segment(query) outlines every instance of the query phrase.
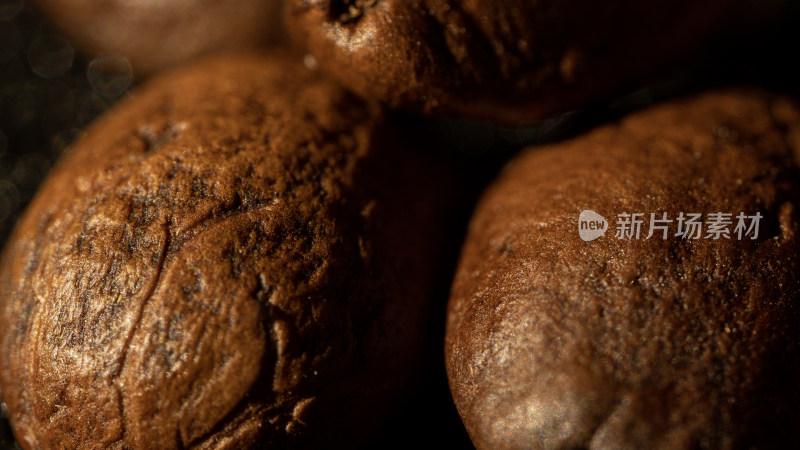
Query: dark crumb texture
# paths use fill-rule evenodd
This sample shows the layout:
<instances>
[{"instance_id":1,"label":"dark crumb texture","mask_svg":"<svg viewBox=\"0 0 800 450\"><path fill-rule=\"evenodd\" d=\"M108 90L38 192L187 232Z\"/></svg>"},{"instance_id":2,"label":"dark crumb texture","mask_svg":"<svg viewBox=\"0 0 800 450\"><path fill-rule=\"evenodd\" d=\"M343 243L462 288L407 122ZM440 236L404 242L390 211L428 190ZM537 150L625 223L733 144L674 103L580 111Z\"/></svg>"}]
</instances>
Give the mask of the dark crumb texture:
<instances>
[{"instance_id":1,"label":"dark crumb texture","mask_svg":"<svg viewBox=\"0 0 800 450\"><path fill-rule=\"evenodd\" d=\"M446 342L446 361L453 399L477 448L781 448L798 439L800 354L797 323L800 318L800 250L797 206L800 199L800 110L794 100L755 91L733 89L700 95L655 107L567 142L525 152L513 160L483 197L474 216L452 290ZM647 240L649 214L665 212L674 220L680 212L706 213L725 212L763 215L758 239L684 240L675 236L675 222L666 241L660 233ZM580 211L593 209L609 220L607 235L589 243L582 241L577 230ZM625 240L614 237L618 213L645 213L641 240Z\"/></svg>"},{"instance_id":2,"label":"dark crumb texture","mask_svg":"<svg viewBox=\"0 0 800 450\"><path fill-rule=\"evenodd\" d=\"M231 56L207 61L154 80L93 125L48 178L9 240L0 269L0 383L16 438L24 448L185 448L246 448L250 446L350 446L369 437L414 372L441 243L446 177L425 158L386 124L378 108L353 97L289 59Z\"/></svg>"},{"instance_id":3,"label":"dark crumb texture","mask_svg":"<svg viewBox=\"0 0 800 450\"><path fill-rule=\"evenodd\" d=\"M330 1L327 6L322 7L327 7L330 12L330 18L341 23L347 23L359 19L366 11L366 10L375 6L379 0L345 0L341 1Z\"/></svg>"},{"instance_id":4,"label":"dark crumb texture","mask_svg":"<svg viewBox=\"0 0 800 450\"><path fill-rule=\"evenodd\" d=\"M360 95L416 112L452 114L499 122L523 122L541 119L602 99L693 53L715 39L760 27L779 14L785 2L729 2L722 0L641 1L637 0L593 1L465 0L292 0L288 10L288 30L298 44L314 55L324 69Z\"/></svg>"}]
</instances>

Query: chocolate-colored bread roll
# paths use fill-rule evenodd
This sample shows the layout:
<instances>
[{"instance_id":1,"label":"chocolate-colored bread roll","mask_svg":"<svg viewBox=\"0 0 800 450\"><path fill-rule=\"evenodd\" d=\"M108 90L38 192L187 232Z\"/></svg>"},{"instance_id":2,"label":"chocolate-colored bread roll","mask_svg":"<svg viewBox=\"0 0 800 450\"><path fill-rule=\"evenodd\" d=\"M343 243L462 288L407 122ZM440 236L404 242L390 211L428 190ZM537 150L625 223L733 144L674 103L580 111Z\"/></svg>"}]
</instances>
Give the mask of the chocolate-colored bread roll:
<instances>
[{"instance_id":1,"label":"chocolate-colored bread roll","mask_svg":"<svg viewBox=\"0 0 800 450\"><path fill-rule=\"evenodd\" d=\"M704 45L715 36L742 29L776 14L783 2L733 2L718 0L641 1L637 0L591 1L473 0L291 0L288 30L333 76L367 98L377 98L393 106L416 111L468 116L494 121L518 122L535 120L598 100Z\"/></svg>"},{"instance_id":2,"label":"chocolate-colored bread roll","mask_svg":"<svg viewBox=\"0 0 800 450\"><path fill-rule=\"evenodd\" d=\"M787 98L746 90L726 90L660 105L569 141L527 151L512 161L483 197L472 220L455 279L449 306L446 342L446 361L451 389L460 414L477 448L779 448L798 439L800 390L795 381L800 374L800 229L797 205L800 200L800 107ZM688 227L689 214L699 214L703 223L699 235ZM639 221L623 214L643 214L639 237L630 225ZM713 214L731 214L727 227ZM651 214L673 222L652 222ZM739 228L738 214L743 213L745 229ZM714 232L726 228L729 236Z\"/></svg>"},{"instance_id":3,"label":"chocolate-colored bread roll","mask_svg":"<svg viewBox=\"0 0 800 450\"><path fill-rule=\"evenodd\" d=\"M80 50L91 57L108 53L118 53L128 58L136 75L147 75L207 53L256 47L279 40L282 29L281 23L283 2L279 0L176 0L168 1L134 0L34 0L35 7Z\"/></svg>"},{"instance_id":4,"label":"chocolate-colored bread roll","mask_svg":"<svg viewBox=\"0 0 800 450\"><path fill-rule=\"evenodd\" d=\"M417 361L443 234L448 176L416 149L423 143L408 143L383 117L379 107L359 100L295 62L284 58L229 56L206 61L152 81L89 128L48 178L9 240L0 269L0 382L15 436L24 448L246 448L250 446L349 446L369 436L407 384Z\"/></svg>"}]
</instances>

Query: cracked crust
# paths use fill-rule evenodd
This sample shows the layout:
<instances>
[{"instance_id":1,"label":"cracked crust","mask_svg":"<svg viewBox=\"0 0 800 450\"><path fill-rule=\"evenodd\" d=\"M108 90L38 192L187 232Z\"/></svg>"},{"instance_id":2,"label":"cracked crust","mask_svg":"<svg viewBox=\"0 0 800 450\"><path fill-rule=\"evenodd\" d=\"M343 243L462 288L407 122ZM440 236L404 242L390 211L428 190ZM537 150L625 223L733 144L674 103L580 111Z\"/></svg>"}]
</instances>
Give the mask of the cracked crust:
<instances>
[{"instance_id":1,"label":"cracked crust","mask_svg":"<svg viewBox=\"0 0 800 450\"><path fill-rule=\"evenodd\" d=\"M385 123L377 106L361 102L288 58L232 56L210 60L155 80L92 126L51 174L10 239L0 270L0 380L17 440L26 448L149 448L242 448L252 445L346 445L368 437L414 369L441 239L445 178Z\"/></svg>"},{"instance_id":2,"label":"cracked crust","mask_svg":"<svg viewBox=\"0 0 800 450\"><path fill-rule=\"evenodd\" d=\"M645 77L695 51L711 40L774 18L784 3L729 2L722 0L639 1L531 0L337 0L317 1L293 0L288 9L288 33L317 59L321 67L360 95L416 112L457 115L499 122L529 122L582 106L634 85Z\"/></svg>"},{"instance_id":3,"label":"cracked crust","mask_svg":"<svg viewBox=\"0 0 800 450\"><path fill-rule=\"evenodd\" d=\"M477 448L774 448L796 441L800 391L794 381L800 374L800 280L799 201L800 108L793 100L757 91L731 89L659 105L564 143L527 151L512 161L484 196L474 214L450 298L445 358L453 397ZM682 241L678 238L624 241L614 237L617 214L638 212L659 214L665 210L673 220L679 212L764 214L759 240ZM609 220L607 235L589 243L580 240L576 223L580 211L593 209Z\"/></svg>"}]
</instances>

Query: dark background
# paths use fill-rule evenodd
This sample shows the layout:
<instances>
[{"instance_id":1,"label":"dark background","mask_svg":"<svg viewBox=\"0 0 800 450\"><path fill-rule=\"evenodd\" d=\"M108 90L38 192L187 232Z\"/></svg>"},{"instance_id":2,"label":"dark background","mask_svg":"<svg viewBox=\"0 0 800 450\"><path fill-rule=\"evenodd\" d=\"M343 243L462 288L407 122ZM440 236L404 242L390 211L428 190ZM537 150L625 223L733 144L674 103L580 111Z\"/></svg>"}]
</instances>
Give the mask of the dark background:
<instances>
[{"instance_id":1,"label":"dark background","mask_svg":"<svg viewBox=\"0 0 800 450\"><path fill-rule=\"evenodd\" d=\"M22 0L0 0L0 247L4 243L14 224L54 161L81 130L115 101L117 97L106 97L93 88L87 77L88 62L80 59L66 41L57 37L51 29L40 22ZM0 411L0 449L15 448L3 407Z\"/></svg>"},{"instance_id":2,"label":"dark background","mask_svg":"<svg viewBox=\"0 0 800 450\"><path fill-rule=\"evenodd\" d=\"M40 20L23 0L0 0L0 247L4 243L14 224L53 163L69 144L96 117L127 94L125 89L136 82L124 66L85 59L66 41ZM551 142L565 139L652 103L715 86L733 84L752 84L792 95L800 95L800 70L796 67L800 54L800 7L795 6L780 21L763 29L718 41L645 82L642 88L623 92L583 109L524 127L501 127L468 121L443 119L427 120L405 117L397 118L433 135L444 156L460 174L465 194L456 222L463 225L454 229L450 264L442 270L451 274L472 205L482 189L507 159L524 146ZM431 350L428 368L420 388L407 398L406 405L393 416L375 446L395 448L425 446L425 435L436 436L446 448L468 448L470 444L449 398L440 346ZM13 448L13 441L2 409L0 415L0 449ZM444 297L449 287L446 276L440 289ZM431 342L442 342L442 332L436 331ZM444 309L435 319L444 324Z\"/></svg>"}]
</instances>

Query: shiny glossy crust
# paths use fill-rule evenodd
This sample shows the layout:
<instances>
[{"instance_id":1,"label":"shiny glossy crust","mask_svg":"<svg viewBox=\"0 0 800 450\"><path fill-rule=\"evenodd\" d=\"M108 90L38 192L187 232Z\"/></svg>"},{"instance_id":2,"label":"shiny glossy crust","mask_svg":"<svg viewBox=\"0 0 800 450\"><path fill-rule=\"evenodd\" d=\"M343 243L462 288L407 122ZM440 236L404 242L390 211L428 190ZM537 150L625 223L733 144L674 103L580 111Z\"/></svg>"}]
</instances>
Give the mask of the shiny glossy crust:
<instances>
[{"instance_id":1,"label":"shiny glossy crust","mask_svg":"<svg viewBox=\"0 0 800 450\"><path fill-rule=\"evenodd\" d=\"M322 68L359 94L416 112L466 116L497 122L528 122L589 104L622 89L629 89L644 77L697 50L713 38L751 26L777 14L782 2L731 2L723 0L616 1L557 0L291 0L287 29L298 43L316 57Z\"/></svg>"}]
</instances>

